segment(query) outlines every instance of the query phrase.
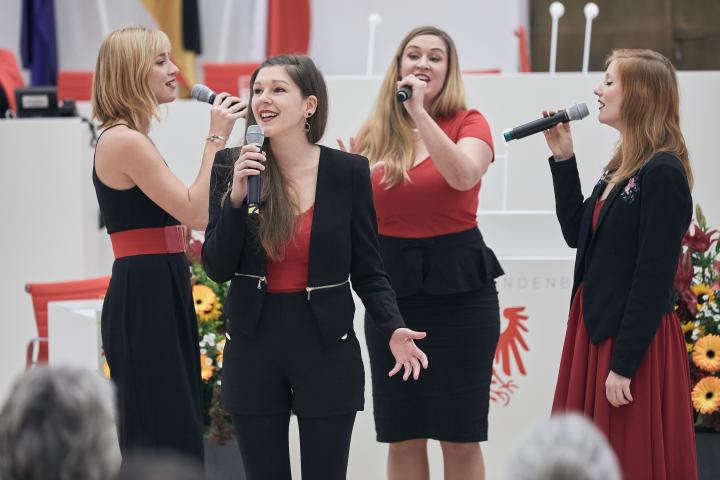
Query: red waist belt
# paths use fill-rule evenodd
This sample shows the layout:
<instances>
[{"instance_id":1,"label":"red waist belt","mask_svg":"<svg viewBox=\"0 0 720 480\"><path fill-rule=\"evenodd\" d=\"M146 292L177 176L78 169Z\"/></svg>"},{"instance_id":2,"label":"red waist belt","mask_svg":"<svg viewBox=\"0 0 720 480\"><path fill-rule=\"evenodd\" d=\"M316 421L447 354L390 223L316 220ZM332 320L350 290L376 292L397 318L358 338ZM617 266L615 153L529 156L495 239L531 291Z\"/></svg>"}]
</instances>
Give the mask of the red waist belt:
<instances>
[{"instance_id":1,"label":"red waist belt","mask_svg":"<svg viewBox=\"0 0 720 480\"><path fill-rule=\"evenodd\" d=\"M111 234L110 237L115 258L120 258L137 255L172 253L186 252L187 248L187 227L183 225L174 225L165 227L147 228L128 230Z\"/></svg>"}]
</instances>

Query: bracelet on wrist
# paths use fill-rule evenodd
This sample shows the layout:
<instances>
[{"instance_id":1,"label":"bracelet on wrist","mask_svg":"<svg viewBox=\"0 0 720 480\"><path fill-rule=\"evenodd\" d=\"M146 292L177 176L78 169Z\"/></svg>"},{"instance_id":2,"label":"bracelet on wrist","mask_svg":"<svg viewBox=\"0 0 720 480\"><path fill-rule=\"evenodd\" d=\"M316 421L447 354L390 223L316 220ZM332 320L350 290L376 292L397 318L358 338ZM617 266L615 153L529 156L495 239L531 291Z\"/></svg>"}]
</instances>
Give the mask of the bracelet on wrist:
<instances>
[{"instance_id":1,"label":"bracelet on wrist","mask_svg":"<svg viewBox=\"0 0 720 480\"><path fill-rule=\"evenodd\" d=\"M210 134L206 139L206 141L214 142L218 141L218 140L222 142L226 142L226 138L222 136L215 134Z\"/></svg>"}]
</instances>

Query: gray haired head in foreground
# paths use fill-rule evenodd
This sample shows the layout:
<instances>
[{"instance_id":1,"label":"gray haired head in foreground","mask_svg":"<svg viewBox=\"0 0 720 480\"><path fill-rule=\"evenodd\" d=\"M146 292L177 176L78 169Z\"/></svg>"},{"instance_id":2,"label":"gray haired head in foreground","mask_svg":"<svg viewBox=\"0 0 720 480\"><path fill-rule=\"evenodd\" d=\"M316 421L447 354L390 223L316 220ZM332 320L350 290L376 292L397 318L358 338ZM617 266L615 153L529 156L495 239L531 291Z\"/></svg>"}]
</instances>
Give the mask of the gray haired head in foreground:
<instances>
[{"instance_id":1,"label":"gray haired head in foreground","mask_svg":"<svg viewBox=\"0 0 720 480\"><path fill-rule=\"evenodd\" d=\"M58 479L88 480L113 478L119 468L121 460L115 423L114 390L111 384L96 371L70 367L50 367L44 366L28 371L17 379L0 414L0 476L1 480Z\"/></svg>"},{"instance_id":2,"label":"gray haired head in foreground","mask_svg":"<svg viewBox=\"0 0 720 480\"><path fill-rule=\"evenodd\" d=\"M572 413L565 415L557 415L533 427L514 451L510 461L508 480L622 480L616 457L605 437L592 423L580 414Z\"/></svg>"}]
</instances>

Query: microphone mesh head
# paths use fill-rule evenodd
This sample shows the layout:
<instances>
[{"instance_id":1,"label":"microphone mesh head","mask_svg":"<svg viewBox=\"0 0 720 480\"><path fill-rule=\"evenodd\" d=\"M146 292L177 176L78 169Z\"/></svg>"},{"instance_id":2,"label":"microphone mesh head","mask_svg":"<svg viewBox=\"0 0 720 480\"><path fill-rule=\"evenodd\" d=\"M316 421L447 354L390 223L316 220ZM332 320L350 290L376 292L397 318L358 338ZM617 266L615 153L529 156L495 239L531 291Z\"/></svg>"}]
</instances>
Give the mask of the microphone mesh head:
<instances>
[{"instance_id":1,"label":"microphone mesh head","mask_svg":"<svg viewBox=\"0 0 720 480\"><path fill-rule=\"evenodd\" d=\"M579 120L584 118L589 115L589 111L587 105L584 103L577 103L567 108L566 111L570 120Z\"/></svg>"},{"instance_id":2,"label":"microphone mesh head","mask_svg":"<svg viewBox=\"0 0 720 480\"><path fill-rule=\"evenodd\" d=\"M208 102L210 97L214 92L208 87L202 84L195 84L191 90L191 94L192 98L202 102Z\"/></svg>"},{"instance_id":3,"label":"microphone mesh head","mask_svg":"<svg viewBox=\"0 0 720 480\"><path fill-rule=\"evenodd\" d=\"M253 144L258 146L262 146L264 139L264 129L259 125L256 124L248 126L246 133L246 144Z\"/></svg>"}]
</instances>

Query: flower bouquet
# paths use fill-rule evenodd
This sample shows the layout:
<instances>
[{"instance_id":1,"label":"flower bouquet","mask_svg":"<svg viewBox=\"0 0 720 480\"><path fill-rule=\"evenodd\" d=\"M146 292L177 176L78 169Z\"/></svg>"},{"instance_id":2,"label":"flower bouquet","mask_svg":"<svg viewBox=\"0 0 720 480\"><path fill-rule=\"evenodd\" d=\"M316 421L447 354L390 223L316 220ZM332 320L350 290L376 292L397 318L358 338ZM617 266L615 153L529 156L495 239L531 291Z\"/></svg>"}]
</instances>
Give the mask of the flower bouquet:
<instances>
[{"instance_id":1,"label":"flower bouquet","mask_svg":"<svg viewBox=\"0 0 720 480\"><path fill-rule=\"evenodd\" d=\"M681 255L674 283L678 296L676 309L684 335L690 363L691 383L691 395L696 418L696 429L720 431L720 309L718 305L718 295L720 295L720 244L718 236L718 230L710 229L699 205L696 209L696 219L684 237Z\"/></svg>"},{"instance_id":2,"label":"flower bouquet","mask_svg":"<svg viewBox=\"0 0 720 480\"><path fill-rule=\"evenodd\" d=\"M225 317L223 313L222 306L229 287L229 283L219 284L210 279L204 271L201 260L202 241L190 239L187 254L192 276L192 292L198 321L201 371L203 396L203 417L205 432L209 439L221 445L229 441L234 431L229 415L220 406L220 398L221 374L225 342Z\"/></svg>"}]
</instances>

